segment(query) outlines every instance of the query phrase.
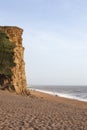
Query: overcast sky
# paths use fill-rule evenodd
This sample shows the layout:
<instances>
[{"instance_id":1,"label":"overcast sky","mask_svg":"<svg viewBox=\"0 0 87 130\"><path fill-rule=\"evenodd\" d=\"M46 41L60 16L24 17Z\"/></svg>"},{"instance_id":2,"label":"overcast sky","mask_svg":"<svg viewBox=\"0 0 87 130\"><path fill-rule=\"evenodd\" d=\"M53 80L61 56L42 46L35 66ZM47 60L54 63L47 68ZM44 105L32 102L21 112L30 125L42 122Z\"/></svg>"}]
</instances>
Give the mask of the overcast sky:
<instances>
[{"instance_id":1,"label":"overcast sky","mask_svg":"<svg viewBox=\"0 0 87 130\"><path fill-rule=\"evenodd\" d=\"M0 0L0 25L18 26L19 27L23 28L24 32L23 33L23 45L25 48L25 59L26 69L27 83L30 85L87 85L87 0Z\"/></svg>"}]
</instances>

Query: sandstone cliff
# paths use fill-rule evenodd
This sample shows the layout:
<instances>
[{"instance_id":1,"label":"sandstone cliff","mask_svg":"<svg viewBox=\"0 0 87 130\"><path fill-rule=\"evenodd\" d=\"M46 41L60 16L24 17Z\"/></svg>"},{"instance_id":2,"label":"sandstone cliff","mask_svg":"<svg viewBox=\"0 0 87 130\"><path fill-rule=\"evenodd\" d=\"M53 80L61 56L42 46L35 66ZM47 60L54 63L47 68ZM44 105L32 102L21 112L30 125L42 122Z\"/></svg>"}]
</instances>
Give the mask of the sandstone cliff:
<instances>
[{"instance_id":1,"label":"sandstone cliff","mask_svg":"<svg viewBox=\"0 0 87 130\"><path fill-rule=\"evenodd\" d=\"M25 64L23 58L24 60L24 47L22 45L22 36L23 30L21 28L13 26L0 26L0 31L1 31L5 32L8 36L11 42L12 41L16 46L16 48L14 50L14 61L16 64L16 65L12 70L13 72L12 81L11 81L14 86L15 89L17 93L21 93L26 90L27 86L26 88L27 85L26 84L25 67Z\"/></svg>"}]
</instances>

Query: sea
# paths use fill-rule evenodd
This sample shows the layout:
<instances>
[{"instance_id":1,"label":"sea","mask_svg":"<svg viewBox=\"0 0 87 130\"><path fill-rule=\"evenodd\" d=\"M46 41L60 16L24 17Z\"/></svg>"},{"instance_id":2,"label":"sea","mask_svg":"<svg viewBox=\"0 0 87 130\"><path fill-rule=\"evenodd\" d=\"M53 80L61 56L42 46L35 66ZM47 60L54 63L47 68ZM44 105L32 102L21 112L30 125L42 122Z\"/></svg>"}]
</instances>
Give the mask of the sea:
<instances>
[{"instance_id":1,"label":"sea","mask_svg":"<svg viewBox=\"0 0 87 130\"><path fill-rule=\"evenodd\" d=\"M87 86L30 86L29 89L37 91L46 93L56 96L68 98L78 100L87 102Z\"/></svg>"}]
</instances>

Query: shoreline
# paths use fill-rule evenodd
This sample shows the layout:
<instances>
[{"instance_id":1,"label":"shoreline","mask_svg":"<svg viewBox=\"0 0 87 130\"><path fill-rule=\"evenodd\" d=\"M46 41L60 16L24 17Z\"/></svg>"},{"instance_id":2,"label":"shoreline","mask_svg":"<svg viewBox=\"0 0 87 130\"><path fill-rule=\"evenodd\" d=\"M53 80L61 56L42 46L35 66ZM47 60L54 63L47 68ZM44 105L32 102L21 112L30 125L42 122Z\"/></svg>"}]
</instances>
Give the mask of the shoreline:
<instances>
[{"instance_id":1,"label":"shoreline","mask_svg":"<svg viewBox=\"0 0 87 130\"><path fill-rule=\"evenodd\" d=\"M71 96L67 95L68 94L63 94L56 92L49 91L37 89L32 88L30 89L31 93L32 91L36 92L34 91L39 92L46 94L53 96L54 96L67 99L74 100L78 101L85 102L87 103L87 99L83 99Z\"/></svg>"},{"instance_id":2,"label":"shoreline","mask_svg":"<svg viewBox=\"0 0 87 130\"><path fill-rule=\"evenodd\" d=\"M63 97L58 96L49 94L47 93L42 92L37 90L38 91L34 90L30 90L31 95L33 95L37 97L38 98L42 98L40 99L47 100L52 102L56 102L55 101L59 103L59 102L67 104L68 103L79 105L79 106L83 104L83 105L87 105L87 102L74 99Z\"/></svg>"},{"instance_id":3,"label":"shoreline","mask_svg":"<svg viewBox=\"0 0 87 130\"><path fill-rule=\"evenodd\" d=\"M7 91L0 91L0 130L41 130L74 130L87 130L87 103L85 102L69 99L64 98L47 94L35 91L30 90L32 96L24 96L18 95L15 93L11 93Z\"/></svg>"}]
</instances>

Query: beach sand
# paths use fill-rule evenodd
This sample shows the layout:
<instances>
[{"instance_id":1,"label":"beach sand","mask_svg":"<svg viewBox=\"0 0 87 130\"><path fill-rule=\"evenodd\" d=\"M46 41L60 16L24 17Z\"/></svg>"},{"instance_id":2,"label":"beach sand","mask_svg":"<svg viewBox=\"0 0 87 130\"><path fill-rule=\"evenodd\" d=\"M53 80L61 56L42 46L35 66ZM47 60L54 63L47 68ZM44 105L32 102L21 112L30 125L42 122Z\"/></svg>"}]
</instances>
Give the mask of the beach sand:
<instances>
[{"instance_id":1,"label":"beach sand","mask_svg":"<svg viewBox=\"0 0 87 130\"><path fill-rule=\"evenodd\" d=\"M0 130L87 130L87 102L84 102L73 100L62 98L55 96L50 95L35 91L31 91L31 94L35 95L33 96L28 96L30 97L17 95L14 93L10 93L7 91L0 91Z\"/></svg>"}]
</instances>

